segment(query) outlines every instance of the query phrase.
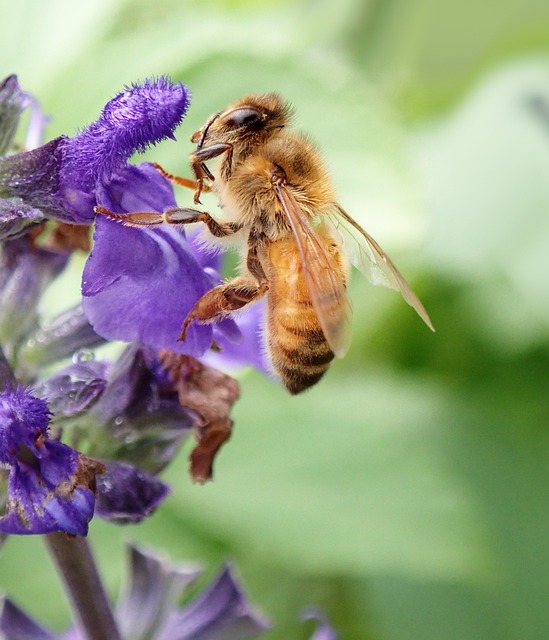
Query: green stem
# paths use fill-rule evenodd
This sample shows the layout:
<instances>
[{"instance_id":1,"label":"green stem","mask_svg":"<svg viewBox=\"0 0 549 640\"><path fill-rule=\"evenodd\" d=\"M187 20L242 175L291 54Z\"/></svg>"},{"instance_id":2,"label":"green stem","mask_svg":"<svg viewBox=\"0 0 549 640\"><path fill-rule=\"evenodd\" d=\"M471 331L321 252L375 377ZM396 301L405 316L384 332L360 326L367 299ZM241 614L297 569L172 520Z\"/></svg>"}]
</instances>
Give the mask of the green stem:
<instances>
[{"instance_id":1,"label":"green stem","mask_svg":"<svg viewBox=\"0 0 549 640\"><path fill-rule=\"evenodd\" d=\"M69 537L63 533L57 532L44 536L54 562L63 580L77 624L87 640L122 640L107 596L100 577L89 545L85 537Z\"/></svg>"}]
</instances>

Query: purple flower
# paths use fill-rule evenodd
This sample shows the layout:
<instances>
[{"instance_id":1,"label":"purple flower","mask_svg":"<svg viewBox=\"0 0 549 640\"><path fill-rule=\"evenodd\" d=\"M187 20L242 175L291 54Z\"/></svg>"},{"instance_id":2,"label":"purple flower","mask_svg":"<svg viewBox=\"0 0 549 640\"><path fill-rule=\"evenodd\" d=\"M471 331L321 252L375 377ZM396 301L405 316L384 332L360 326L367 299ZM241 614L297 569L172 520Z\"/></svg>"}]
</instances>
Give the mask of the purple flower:
<instances>
[{"instance_id":1,"label":"purple flower","mask_svg":"<svg viewBox=\"0 0 549 640\"><path fill-rule=\"evenodd\" d=\"M114 176L126 166L128 160L135 151L142 152L150 145L167 138L174 138L173 131L179 125L189 106L190 92L182 83L172 84L165 76L132 85L107 103L98 119L67 143L60 171L60 195L68 205L67 211L73 222L91 222L93 218L94 197L96 190L109 183Z\"/></svg>"},{"instance_id":2,"label":"purple flower","mask_svg":"<svg viewBox=\"0 0 549 640\"><path fill-rule=\"evenodd\" d=\"M185 344L178 341L182 323L193 304L215 284L207 270L198 263L182 232L167 225L153 229L146 229L126 227L103 217L97 218L94 236L94 246L84 269L82 289L84 309L94 329L105 338L140 342L154 347L192 355L202 355L211 345L213 338L212 326L196 325L190 328ZM115 177L108 186L100 190L101 204L120 213L137 210L149 210L160 211L176 205L171 185L153 166L144 164L138 167L128 166ZM218 266L218 260L212 257L208 267L213 270Z\"/></svg>"},{"instance_id":3,"label":"purple flower","mask_svg":"<svg viewBox=\"0 0 549 640\"><path fill-rule=\"evenodd\" d=\"M113 365L87 358L79 360L37 382L34 387L37 394L48 398L51 408L55 410L50 422L52 429L61 432L69 442L85 442L95 458L105 464L104 473L96 479L96 514L104 519L118 523L139 522L152 513L168 494L169 487L155 476L172 460L180 445L192 431L193 419L191 412L180 404L176 390L157 361L152 350L129 346Z\"/></svg>"},{"instance_id":4,"label":"purple flower","mask_svg":"<svg viewBox=\"0 0 549 640\"><path fill-rule=\"evenodd\" d=\"M181 609L177 605L182 595L201 573L195 566L175 566L152 554L130 546L130 570L126 587L115 609L115 615L123 638L130 640L239 640L258 637L269 627L269 623L251 607L238 583L230 566L226 566L207 588ZM7 640L22 638L29 640L83 640L76 628L57 635L40 626L9 600L4 600L0 615L0 631Z\"/></svg>"},{"instance_id":5,"label":"purple flower","mask_svg":"<svg viewBox=\"0 0 549 640\"><path fill-rule=\"evenodd\" d=\"M98 119L73 137L60 137L34 150L0 158L0 237L12 237L41 221L43 216L68 223L89 224L94 220L93 206L99 204L116 212L147 211L161 212L176 205L171 183L149 164L128 165L131 154L172 135L188 108L190 92L181 84L173 84L162 77L129 87L107 103ZM187 241L184 230L164 225L150 229L129 228L99 216L95 224L94 246L83 273L82 288L84 310L96 333L107 339L140 342L156 348L194 356L203 356L215 342L222 350L220 361L232 365L251 364L265 371L267 363L259 344L262 313L252 309L243 314L244 336L232 319L212 325L191 324L185 343L178 341L183 320L199 298L219 282L220 257L204 252L195 240Z\"/></svg>"},{"instance_id":6,"label":"purple flower","mask_svg":"<svg viewBox=\"0 0 549 640\"><path fill-rule=\"evenodd\" d=\"M160 473L172 459L183 441L192 431L194 420L191 411L180 404L175 386L167 377L165 370L159 365L153 350L131 345L127 348L109 370L107 384L101 395L84 416L73 422L77 434L81 431L93 441L93 455L102 459L129 463L152 475ZM67 429L67 421L63 421L63 428Z\"/></svg>"},{"instance_id":7,"label":"purple flower","mask_svg":"<svg viewBox=\"0 0 549 640\"><path fill-rule=\"evenodd\" d=\"M0 533L31 534L63 531L76 535L86 535L89 522L93 514L95 476L104 470L103 465L85 456L65 445L49 438L48 427L50 412L45 401L34 396L26 389L19 387L12 391L0 392L0 462L9 468L6 514L0 518Z\"/></svg>"},{"instance_id":8,"label":"purple flower","mask_svg":"<svg viewBox=\"0 0 549 640\"><path fill-rule=\"evenodd\" d=\"M108 102L97 120L72 138L62 136L34 150L0 158L0 197L21 197L26 204L39 209L47 216L66 222L88 224L93 222L94 215L93 208L96 203L96 190L126 166L128 160L135 151L144 151L148 146L169 137L173 139L173 130L181 121L188 107L190 95L188 89L182 84L173 84L165 77L145 81L139 85L133 85Z\"/></svg>"},{"instance_id":9,"label":"purple flower","mask_svg":"<svg viewBox=\"0 0 549 640\"><path fill-rule=\"evenodd\" d=\"M60 188L60 172L69 138L65 137L59 137L38 148L8 156L0 157L0 198L19 198L30 207L38 209L47 217L56 218L67 221L72 221L75 217L66 212L72 212L71 203L63 198Z\"/></svg>"}]
</instances>

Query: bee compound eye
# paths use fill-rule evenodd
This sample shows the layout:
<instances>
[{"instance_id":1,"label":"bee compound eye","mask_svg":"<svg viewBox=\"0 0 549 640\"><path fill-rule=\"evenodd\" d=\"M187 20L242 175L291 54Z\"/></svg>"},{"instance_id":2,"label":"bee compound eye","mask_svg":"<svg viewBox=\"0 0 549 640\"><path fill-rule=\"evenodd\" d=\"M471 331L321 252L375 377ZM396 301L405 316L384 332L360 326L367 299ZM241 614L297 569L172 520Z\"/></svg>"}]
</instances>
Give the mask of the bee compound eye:
<instances>
[{"instance_id":1,"label":"bee compound eye","mask_svg":"<svg viewBox=\"0 0 549 640\"><path fill-rule=\"evenodd\" d=\"M233 110L226 118L226 124L237 127L251 125L260 122L264 119L264 115L256 109L248 107L244 107Z\"/></svg>"}]
</instances>

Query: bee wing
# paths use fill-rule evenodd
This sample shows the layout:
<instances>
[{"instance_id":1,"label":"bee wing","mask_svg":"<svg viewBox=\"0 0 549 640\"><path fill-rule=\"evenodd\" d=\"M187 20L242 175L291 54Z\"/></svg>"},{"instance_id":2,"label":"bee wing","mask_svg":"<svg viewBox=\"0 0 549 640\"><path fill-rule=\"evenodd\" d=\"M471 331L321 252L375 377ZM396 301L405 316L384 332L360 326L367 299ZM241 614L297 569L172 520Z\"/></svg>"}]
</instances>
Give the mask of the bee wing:
<instances>
[{"instance_id":1,"label":"bee wing","mask_svg":"<svg viewBox=\"0 0 549 640\"><path fill-rule=\"evenodd\" d=\"M285 186L275 183L273 187L292 230L299 252L302 271L315 313L330 348L337 357L343 357L350 346L352 308L343 283L334 270L333 260L318 237L317 233L292 194ZM334 237L330 230L330 237ZM334 313L336 307L338 312Z\"/></svg>"},{"instance_id":2,"label":"bee wing","mask_svg":"<svg viewBox=\"0 0 549 640\"><path fill-rule=\"evenodd\" d=\"M410 286L389 257L372 237L337 204L335 208L328 216L332 223L343 238L344 248L352 263L359 270L375 285L385 286L399 291L407 303L412 306L421 318L431 330L436 331L423 305Z\"/></svg>"}]
</instances>

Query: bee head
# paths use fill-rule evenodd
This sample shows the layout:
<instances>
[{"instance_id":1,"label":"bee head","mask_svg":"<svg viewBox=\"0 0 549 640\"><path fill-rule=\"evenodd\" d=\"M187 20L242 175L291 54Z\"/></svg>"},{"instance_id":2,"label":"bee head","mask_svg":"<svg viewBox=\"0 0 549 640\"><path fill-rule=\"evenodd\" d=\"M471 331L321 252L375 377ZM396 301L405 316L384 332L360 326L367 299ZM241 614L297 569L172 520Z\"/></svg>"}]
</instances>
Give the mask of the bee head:
<instances>
[{"instance_id":1,"label":"bee head","mask_svg":"<svg viewBox=\"0 0 549 640\"><path fill-rule=\"evenodd\" d=\"M223 110L211 116L201 130L193 134L191 141L197 144L197 150L207 145L223 142L234 144L241 142L262 142L268 139L273 132L285 126L291 115L291 109L278 94L270 93L269 94L251 95L239 100Z\"/></svg>"}]
</instances>

